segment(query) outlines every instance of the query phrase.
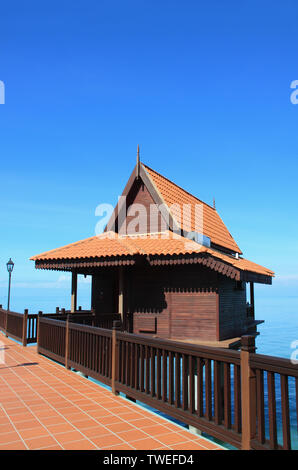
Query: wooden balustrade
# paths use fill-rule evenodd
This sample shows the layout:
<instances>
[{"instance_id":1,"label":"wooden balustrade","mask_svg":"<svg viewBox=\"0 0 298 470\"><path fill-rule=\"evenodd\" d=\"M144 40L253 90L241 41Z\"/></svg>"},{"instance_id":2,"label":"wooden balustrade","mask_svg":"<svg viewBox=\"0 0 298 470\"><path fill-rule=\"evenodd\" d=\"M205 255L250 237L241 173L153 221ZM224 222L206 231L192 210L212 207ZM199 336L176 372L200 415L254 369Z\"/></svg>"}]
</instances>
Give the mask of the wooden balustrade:
<instances>
[{"instance_id":1,"label":"wooden balustrade","mask_svg":"<svg viewBox=\"0 0 298 470\"><path fill-rule=\"evenodd\" d=\"M292 446L292 439L294 428L297 433L298 413L298 369L297 365L286 359L256 354L250 354L250 367L254 371L256 378L256 427L252 442L252 446L255 450L261 448L290 450ZM282 428L278 428L278 415L282 424ZM292 423L290 418L292 415ZM293 418L295 416L295 423Z\"/></svg>"},{"instance_id":2,"label":"wooden balustrade","mask_svg":"<svg viewBox=\"0 0 298 470\"><path fill-rule=\"evenodd\" d=\"M78 324L71 321L73 316L70 313L66 321L54 319L48 317L40 316L39 321L38 352L47 356L63 364L68 368L73 368L80 371L85 374L110 385L112 374L112 331L87 325Z\"/></svg>"},{"instance_id":3,"label":"wooden balustrade","mask_svg":"<svg viewBox=\"0 0 298 470\"><path fill-rule=\"evenodd\" d=\"M205 347L164 340L154 339L139 335L134 335L117 331L116 335L118 349L117 370L114 388L116 392L122 392L192 426L239 447L241 446L241 389L239 369L240 365L240 353L236 351Z\"/></svg>"},{"instance_id":4,"label":"wooden balustrade","mask_svg":"<svg viewBox=\"0 0 298 470\"><path fill-rule=\"evenodd\" d=\"M241 449L291 449L293 445L293 434L298 432L298 367L289 360L256 354L253 336L243 336L241 351L200 346L123 332L118 314L98 317L86 312L50 314L29 315L27 311L21 314L0 309L0 330L25 344L37 341L37 351L42 354L111 386L114 394L123 393L133 399L140 401L212 436Z\"/></svg>"},{"instance_id":5,"label":"wooden balustrade","mask_svg":"<svg viewBox=\"0 0 298 470\"><path fill-rule=\"evenodd\" d=\"M36 342L37 322L37 315L29 315L27 309L24 310L24 314L19 313L5 310L0 305L0 329L8 336L18 341L22 342L23 346L25 346L29 343L33 343Z\"/></svg>"},{"instance_id":6,"label":"wooden balustrade","mask_svg":"<svg viewBox=\"0 0 298 470\"><path fill-rule=\"evenodd\" d=\"M66 322L61 320L51 319L49 317L45 317L40 313L38 317L38 326L37 349L38 353L43 354L58 362L65 364L65 354Z\"/></svg>"},{"instance_id":7,"label":"wooden balustrade","mask_svg":"<svg viewBox=\"0 0 298 470\"><path fill-rule=\"evenodd\" d=\"M0 328L6 335L11 337L16 340L22 342L23 346L37 342L38 328L38 315L34 314L29 314L27 309L23 314L5 310L0 305ZM104 314L97 317L94 312L87 310L82 310L80 306L78 310L70 315L70 319L71 323L76 323L84 325L96 326L101 328L112 329L113 321L117 320L121 320L120 314ZM50 318L54 320L59 320L66 321L69 311L57 307L55 313L47 313L43 314L43 318Z\"/></svg>"}]
</instances>

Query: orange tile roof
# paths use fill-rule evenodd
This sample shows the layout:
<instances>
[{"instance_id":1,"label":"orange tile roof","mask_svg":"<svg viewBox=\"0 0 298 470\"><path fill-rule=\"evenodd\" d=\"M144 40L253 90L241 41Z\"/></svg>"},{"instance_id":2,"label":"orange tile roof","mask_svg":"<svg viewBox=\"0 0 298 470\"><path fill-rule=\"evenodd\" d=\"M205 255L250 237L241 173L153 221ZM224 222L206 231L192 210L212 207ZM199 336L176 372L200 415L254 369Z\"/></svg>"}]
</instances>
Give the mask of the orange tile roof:
<instances>
[{"instance_id":1,"label":"orange tile roof","mask_svg":"<svg viewBox=\"0 0 298 470\"><path fill-rule=\"evenodd\" d=\"M120 241L118 235L112 232L107 232L98 236L94 236L59 248L48 251L32 257L31 260L54 259L71 259L99 257L120 256L125 256L137 254L136 250L130 246Z\"/></svg>"},{"instance_id":2,"label":"orange tile roof","mask_svg":"<svg viewBox=\"0 0 298 470\"><path fill-rule=\"evenodd\" d=\"M148 255L189 254L195 251L200 251L201 246L169 231L161 233L138 235L119 235L114 232L108 232L67 245L32 257L31 260L53 259L74 259L116 256L123 256L143 254Z\"/></svg>"},{"instance_id":3,"label":"orange tile roof","mask_svg":"<svg viewBox=\"0 0 298 470\"><path fill-rule=\"evenodd\" d=\"M238 257L240 258L235 258L232 256L221 253L213 249L207 248L207 251L212 257L217 258L224 262L229 264L238 269L242 271L247 271L272 277L274 276L274 272L271 270L255 263L244 258Z\"/></svg>"},{"instance_id":4,"label":"orange tile roof","mask_svg":"<svg viewBox=\"0 0 298 470\"><path fill-rule=\"evenodd\" d=\"M203 246L186 238L168 231L162 233L138 235L119 235L114 232L106 232L100 235L85 239L32 257L31 260L39 261L46 260L78 259L127 256L140 255L152 256L181 255L192 254L196 253L201 254L207 254L228 264L242 271L249 271L273 277L274 273L268 269L242 258L235 258L208 247Z\"/></svg>"},{"instance_id":5,"label":"orange tile roof","mask_svg":"<svg viewBox=\"0 0 298 470\"><path fill-rule=\"evenodd\" d=\"M214 244L227 248L235 252L241 253L240 249L215 209L189 193L171 181L158 173L146 165L142 163L143 166L160 195L169 208L171 213L174 218L183 229L190 231L196 231L195 207L198 204L202 205L203 213L203 226L201 230L203 234L209 237ZM182 216L180 213L184 204L190 204L192 209L189 217L186 210Z\"/></svg>"}]
</instances>

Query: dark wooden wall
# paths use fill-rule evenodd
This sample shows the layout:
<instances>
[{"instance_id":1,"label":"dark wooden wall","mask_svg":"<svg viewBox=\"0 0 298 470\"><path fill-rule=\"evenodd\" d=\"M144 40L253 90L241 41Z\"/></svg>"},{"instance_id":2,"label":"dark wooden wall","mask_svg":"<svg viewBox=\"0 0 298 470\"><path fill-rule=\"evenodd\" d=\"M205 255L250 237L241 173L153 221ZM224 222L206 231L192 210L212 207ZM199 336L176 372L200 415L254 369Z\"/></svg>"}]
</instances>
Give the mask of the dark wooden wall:
<instances>
[{"instance_id":1,"label":"dark wooden wall","mask_svg":"<svg viewBox=\"0 0 298 470\"><path fill-rule=\"evenodd\" d=\"M119 233L141 233L158 232L167 229L164 221L162 224L162 217L155 204L148 190L140 180L135 182L127 198L126 209L127 209L125 214L122 213L117 225ZM136 215L127 216L131 204L141 204L146 210L146 211L134 214ZM138 218L139 224L136 223Z\"/></svg>"},{"instance_id":2,"label":"dark wooden wall","mask_svg":"<svg viewBox=\"0 0 298 470\"><path fill-rule=\"evenodd\" d=\"M128 330L137 334L143 334L154 335L162 338L215 341L237 337L246 333L247 318L246 307L246 289L240 290L236 288L236 282L221 275L203 266L194 265L180 266L153 266L145 265L124 268L124 300L125 324ZM97 314L118 312L118 268L108 269L93 275L92 292L92 307Z\"/></svg>"},{"instance_id":3,"label":"dark wooden wall","mask_svg":"<svg viewBox=\"0 0 298 470\"><path fill-rule=\"evenodd\" d=\"M132 278L132 284L131 311L133 315L133 332L155 334L159 337L178 339L196 339L217 340L218 301L217 286L217 274L206 268L188 266L186 267L174 267L138 268L133 271Z\"/></svg>"},{"instance_id":4,"label":"dark wooden wall","mask_svg":"<svg viewBox=\"0 0 298 470\"><path fill-rule=\"evenodd\" d=\"M237 286L236 282L223 276L220 276L219 281L219 339L221 340L241 336L245 331L247 322L246 299L246 292L245 283L243 283L243 288L242 290L236 287Z\"/></svg>"}]
</instances>

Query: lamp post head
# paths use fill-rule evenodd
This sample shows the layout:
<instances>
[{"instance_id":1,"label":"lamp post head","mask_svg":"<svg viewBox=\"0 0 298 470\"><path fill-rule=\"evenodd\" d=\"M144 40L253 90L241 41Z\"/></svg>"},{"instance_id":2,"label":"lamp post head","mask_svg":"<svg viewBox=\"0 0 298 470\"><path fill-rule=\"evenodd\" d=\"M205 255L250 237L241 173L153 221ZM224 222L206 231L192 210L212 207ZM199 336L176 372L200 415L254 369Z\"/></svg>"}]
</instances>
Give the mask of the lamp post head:
<instances>
[{"instance_id":1,"label":"lamp post head","mask_svg":"<svg viewBox=\"0 0 298 470\"><path fill-rule=\"evenodd\" d=\"M6 265L7 265L7 271L10 273L13 271L14 265L13 261L10 259L12 258L10 258Z\"/></svg>"}]
</instances>

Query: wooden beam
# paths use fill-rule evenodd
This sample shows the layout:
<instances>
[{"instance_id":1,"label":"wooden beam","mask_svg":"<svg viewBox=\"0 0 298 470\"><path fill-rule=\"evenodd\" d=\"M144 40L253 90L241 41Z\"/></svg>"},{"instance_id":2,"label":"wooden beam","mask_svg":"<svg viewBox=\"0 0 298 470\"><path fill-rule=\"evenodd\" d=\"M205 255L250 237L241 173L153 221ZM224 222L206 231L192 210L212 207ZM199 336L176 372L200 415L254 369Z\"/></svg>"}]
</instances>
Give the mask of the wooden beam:
<instances>
[{"instance_id":1,"label":"wooden beam","mask_svg":"<svg viewBox=\"0 0 298 470\"><path fill-rule=\"evenodd\" d=\"M272 284L272 276L263 274L260 274L248 271L240 271L240 280L247 282L261 283L266 284Z\"/></svg>"},{"instance_id":2,"label":"wooden beam","mask_svg":"<svg viewBox=\"0 0 298 470\"><path fill-rule=\"evenodd\" d=\"M253 315L254 318L255 316L255 310L254 293L254 283L252 282L250 282L250 304L252 309Z\"/></svg>"}]
</instances>

